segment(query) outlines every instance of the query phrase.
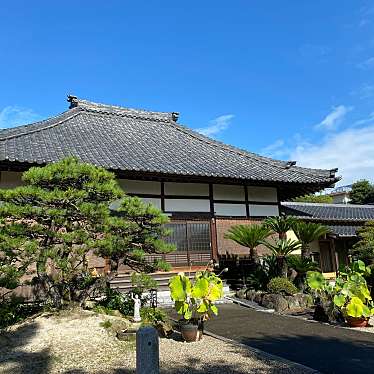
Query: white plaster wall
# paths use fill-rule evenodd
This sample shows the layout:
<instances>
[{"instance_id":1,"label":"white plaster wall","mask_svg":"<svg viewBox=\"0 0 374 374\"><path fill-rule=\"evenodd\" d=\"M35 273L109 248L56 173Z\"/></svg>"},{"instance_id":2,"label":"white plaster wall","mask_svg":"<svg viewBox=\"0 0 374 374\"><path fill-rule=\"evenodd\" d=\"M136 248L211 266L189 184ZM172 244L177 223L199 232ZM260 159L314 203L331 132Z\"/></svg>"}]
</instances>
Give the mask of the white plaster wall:
<instances>
[{"instance_id":1,"label":"white plaster wall","mask_svg":"<svg viewBox=\"0 0 374 374\"><path fill-rule=\"evenodd\" d=\"M245 204L237 204L219 203L215 203L214 206L215 214L219 216L241 216L245 217L246 215L246 208Z\"/></svg>"},{"instance_id":2,"label":"white plaster wall","mask_svg":"<svg viewBox=\"0 0 374 374\"><path fill-rule=\"evenodd\" d=\"M161 194L161 183L156 181L149 181L135 180L119 179L118 182L120 186L125 192L125 193L152 194Z\"/></svg>"},{"instance_id":3,"label":"white plaster wall","mask_svg":"<svg viewBox=\"0 0 374 374\"><path fill-rule=\"evenodd\" d=\"M270 187L269 187L248 186L248 199L249 201L270 202L277 202L277 192L276 188Z\"/></svg>"},{"instance_id":4,"label":"white plaster wall","mask_svg":"<svg viewBox=\"0 0 374 374\"><path fill-rule=\"evenodd\" d=\"M153 198L141 198L143 202L152 204L157 207L157 208L161 210L161 199Z\"/></svg>"},{"instance_id":5,"label":"white plaster wall","mask_svg":"<svg viewBox=\"0 0 374 374\"><path fill-rule=\"evenodd\" d=\"M210 201L202 199L169 199L165 198L165 211L168 212L210 212Z\"/></svg>"},{"instance_id":6,"label":"white plaster wall","mask_svg":"<svg viewBox=\"0 0 374 374\"><path fill-rule=\"evenodd\" d=\"M193 183L183 183L165 182L164 187L165 196L166 195L176 195L197 196L209 196L209 185L207 184Z\"/></svg>"},{"instance_id":7,"label":"white plaster wall","mask_svg":"<svg viewBox=\"0 0 374 374\"><path fill-rule=\"evenodd\" d=\"M287 235L287 239L291 239L293 241L298 241L298 239L295 234L293 230L289 230L286 235ZM301 253L301 249L298 250L294 251L291 253L294 254L300 255Z\"/></svg>"},{"instance_id":8,"label":"white plaster wall","mask_svg":"<svg viewBox=\"0 0 374 374\"><path fill-rule=\"evenodd\" d=\"M14 188L22 185L23 184L21 179L22 175L22 172L21 172L1 171L0 188Z\"/></svg>"},{"instance_id":9,"label":"white plaster wall","mask_svg":"<svg viewBox=\"0 0 374 374\"><path fill-rule=\"evenodd\" d=\"M250 216L277 216L279 215L279 212L278 205L264 205L250 204L249 206L249 210Z\"/></svg>"},{"instance_id":10,"label":"white plaster wall","mask_svg":"<svg viewBox=\"0 0 374 374\"><path fill-rule=\"evenodd\" d=\"M241 201L245 201L245 195L244 186L232 185L220 185L216 184L214 185L213 186L213 198L216 200L228 200Z\"/></svg>"}]
</instances>

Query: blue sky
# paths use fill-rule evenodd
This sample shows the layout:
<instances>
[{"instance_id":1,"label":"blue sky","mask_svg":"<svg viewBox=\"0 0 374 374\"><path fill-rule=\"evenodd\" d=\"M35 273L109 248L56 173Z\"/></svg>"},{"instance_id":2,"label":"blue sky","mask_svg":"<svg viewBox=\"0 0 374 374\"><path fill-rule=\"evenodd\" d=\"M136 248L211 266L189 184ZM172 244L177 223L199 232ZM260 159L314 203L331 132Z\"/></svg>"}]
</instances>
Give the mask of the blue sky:
<instances>
[{"instance_id":1,"label":"blue sky","mask_svg":"<svg viewBox=\"0 0 374 374\"><path fill-rule=\"evenodd\" d=\"M339 167L344 184L360 178L374 179L374 3L369 1L348 0L232 1L101 1L52 2L48 1L14 1L0 4L1 15L0 32L0 127L8 127L37 120L67 110L66 95L70 93L98 102L164 111L180 111L180 122L230 144L276 158L297 160L299 165L321 168Z\"/></svg>"}]
</instances>

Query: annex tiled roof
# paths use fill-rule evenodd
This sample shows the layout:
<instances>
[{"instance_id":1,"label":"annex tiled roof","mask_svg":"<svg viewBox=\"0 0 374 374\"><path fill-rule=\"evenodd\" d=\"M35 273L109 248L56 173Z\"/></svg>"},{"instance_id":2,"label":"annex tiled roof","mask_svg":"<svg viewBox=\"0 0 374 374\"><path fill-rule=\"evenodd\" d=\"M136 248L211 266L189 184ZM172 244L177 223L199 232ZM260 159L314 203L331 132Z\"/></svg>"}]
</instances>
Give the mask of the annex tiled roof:
<instances>
[{"instance_id":1,"label":"annex tiled roof","mask_svg":"<svg viewBox=\"0 0 374 374\"><path fill-rule=\"evenodd\" d=\"M282 208L283 212L288 215L309 220L327 221L358 222L365 222L369 220L374 220L374 205L365 205L343 204L312 203L294 202L282 202Z\"/></svg>"},{"instance_id":2,"label":"annex tiled roof","mask_svg":"<svg viewBox=\"0 0 374 374\"><path fill-rule=\"evenodd\" d=\"M364 225L364 223L370 220L374 220L374 205L333 204L314 203L292 202L282 202L282 212L287 215L296 217L303 220L320 222L325 224L330 228L332 233L339 236L351 237L356 236L357 229Z\"/></svg>"},{"instance_id":3,"label":"annex tiled roof","mask_svg":"<svg viewBox=\"0 0 374 374\"><path fill-rule=\"evenodd\" d=\"M330 229L332 233L338 236L343 237L353 237L357 235L357 230L362 226L358 225L327 225Z\"/></svg>"},{"instance_id":4,"label":"annex tiled roof","mask_svg":"<svg viewBox=\"0 0 374 374\"><path fill-rule=\"evenodd\" d=\"M250 181L296 184L306 186L306 189L317 190L331 185L339 179L335 177L336 170L309 169L296 166L291 162L275 160L236 148L211 139L177 123L178 113L153 112L99 104L69 96L70 109L61 114L43 121L28 125L0 131L0 162L43 164L56 161L66 156L73 155L84 161L113 170L154 173L172 175L226 178Z\"/></svg>"}]
</instances>

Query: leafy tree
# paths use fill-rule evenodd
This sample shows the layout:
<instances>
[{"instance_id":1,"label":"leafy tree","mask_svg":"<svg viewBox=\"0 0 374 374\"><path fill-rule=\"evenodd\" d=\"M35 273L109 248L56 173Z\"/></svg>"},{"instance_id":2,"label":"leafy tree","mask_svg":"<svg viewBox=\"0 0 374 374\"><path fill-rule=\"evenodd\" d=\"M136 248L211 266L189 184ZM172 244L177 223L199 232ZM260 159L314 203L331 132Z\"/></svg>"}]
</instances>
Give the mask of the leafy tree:
<instances>
[{"instance_id":1,"label":"leafy tree","mask_svg":"<svg viewBox=\"0 0 374 374\"><path fill-rule=\"evenodd\" d=\"M359 260L363 261L368 265L374 264L374 221L367 221L364 226L360 228L357 232L359 239L359 241L352 246L351 253L357 256Z\"/></svg>"},{"instance_id":2,"label":"leafy tree","mask_svg":"<svg viewBox=\"0 0 374 374\"><path fill-rule=\"evenodd\" d=\"M307 222L301 221L296 221L293 226L293 230L296 236L301 244L301 257L306 258L309 254L310 249L310 245L313 241L317 240L330 232L330 230L328 227L318 223Z\"/></svg>"},{"instance_id":3,"label":"leafy tree","mask_svg":"<svg viewBox=\"0 0 374 374\"><path fill-rule=\"evenodd\" d=\"M225 235L225 238L232 240L241 245L249 248L250 252L250 256L253 261L257 261L257 253L256 249L259 245L263 243L263 240L267 238L271 233L270 229L262 225L253 224L251 225L238 225L231 227Z\"/></svg>"},{"instance_id":4,"label":"leafy tree","mask_svg":"<svg viewBox=\"0 0 374 374\"><path fill-rule=\"evenodd\" d=\"M275 243L265 242L266 247L270 249L272 253L277 259L278 275L282 277L287 277L287 268L288 270L287 261L287 257L295 251L299 250L301 248L301 244L299 241L295 241L291 239L278 239Z\"/></svg>"},{"instance_id":5,"label":"leafy tree","mask_svg":"<svg viewBox=\"0 0 374 374\"><path fill-rule=\"evenodd\" d=\"M288 216L277 216L275 217L271 217L267 218L264 222L265 227L266 227L279 235L279 239L286 239L287 235L287 232L292 229L294 224L295 224L296 220L295 218Z\"/></svg>"},{"instance_id":6,"label":"leafy tree","mask_svg":"<svg viewBox=\"0 0 374 374\"><path fill-rule=\"evenodd\" d=\"M362 204L373 203L374 201L374 187L370 183L368 180L359 180L352 185L352 189L349 195L351 200L350 202L353 204Z\"/></svg>"},{"instance_id":7,"label":"leafy tree","mask_svg":"<svg viewBox=\"0 0 374 374\"><path fill-rule=\"evenodd\" d=\"M293 201L298 202L317 203L329 203L327 204L333 203L333 199L331 196L327 195L322 195L308 194L310 195L306 195L295 198Z\"/></svg>"},{"instance_id":8,"label":"leafy tree","mask_svg":"<svg viewBox=\"0 0 374 374\"><path fill-rule=\"evenodd\" d=\"M74 158L68 158L59 162L42 167L34 167L23 174L23 186L8 190L0 190L0 200L4 203L0 204L0 285L10 289L17 287L26 273L33 276L33 283L37 284L54 307L61 307L64 299L80 301L85 298L92 287L97 284L96 279L90 275L87 263L87 257L90 251L101 257L109 257L115 268L121 263L129 265L134 269L143 269L147 271L166 266L163 262L147 263L146 254L168 252L174 248L161 240L167 233L163 225L168 219L154 207L143 203L139 199L126 196L117 184L114 174L90 164L80 162ZM122 201L115 212L111 211L109 204L118 200Z\"/></svg>"}]
</instances>

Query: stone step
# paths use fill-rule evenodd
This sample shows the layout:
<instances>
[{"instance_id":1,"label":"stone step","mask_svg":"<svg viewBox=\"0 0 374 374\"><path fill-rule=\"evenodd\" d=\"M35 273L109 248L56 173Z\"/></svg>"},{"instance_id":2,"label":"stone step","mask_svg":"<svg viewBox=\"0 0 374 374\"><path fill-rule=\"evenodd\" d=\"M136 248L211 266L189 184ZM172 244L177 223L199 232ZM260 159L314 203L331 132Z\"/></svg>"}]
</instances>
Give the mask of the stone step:
<instances>
[{"instance_id":1,"label":"stone step","mask_svg":"<svg viewBox=\"0 0 374 374\"><path fill-rule=\"evenodd\" d=\"M110 287L118 290L121 292L129 292L133 287L131 279L131 274L125 273L119 273L114 279L110 281ZM157 287L158 291L164 291L169 289L168 285L170 278L178 274L178 270L174 271L168 272L158 272L149 274L157 283ZM184 273L192 280L195 276L197 271L190 271Z\"/></svg>"}]
</instances>

